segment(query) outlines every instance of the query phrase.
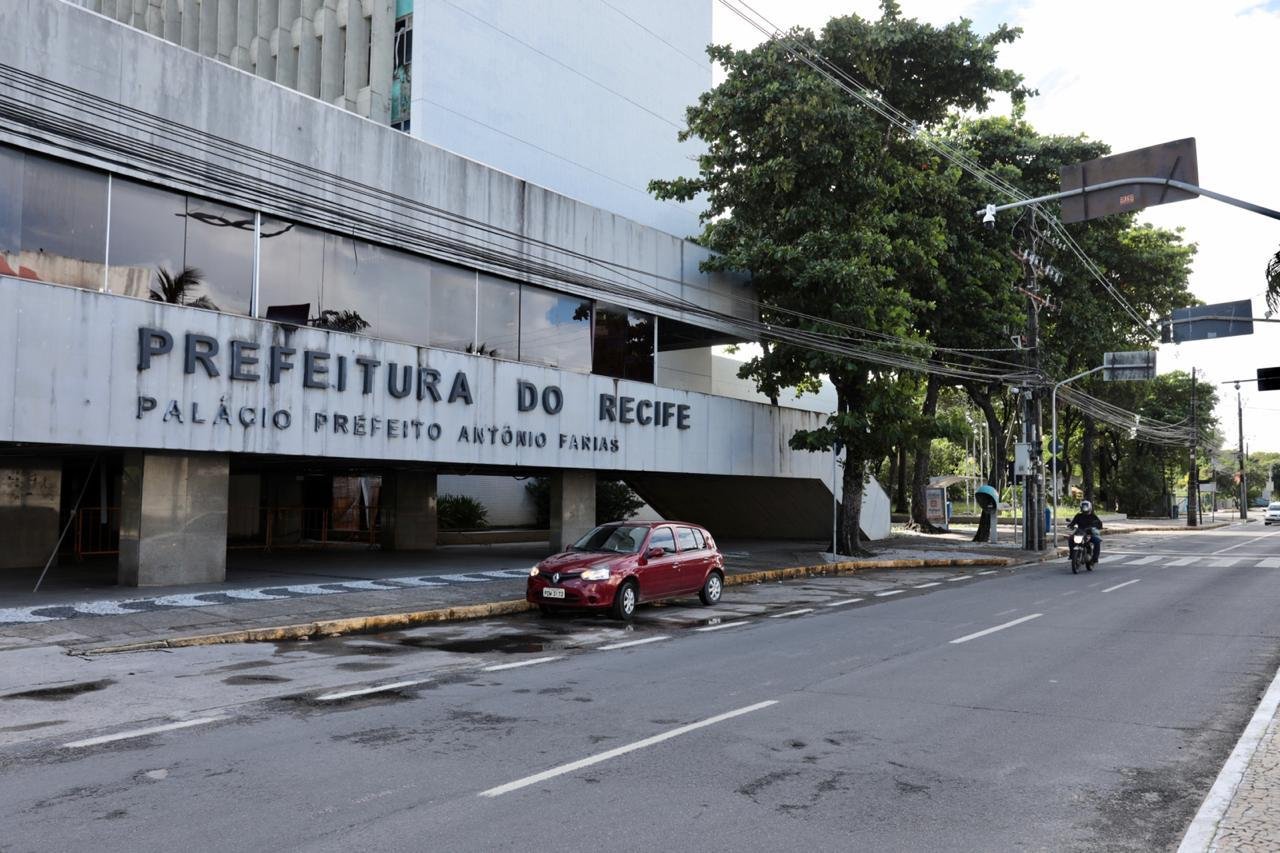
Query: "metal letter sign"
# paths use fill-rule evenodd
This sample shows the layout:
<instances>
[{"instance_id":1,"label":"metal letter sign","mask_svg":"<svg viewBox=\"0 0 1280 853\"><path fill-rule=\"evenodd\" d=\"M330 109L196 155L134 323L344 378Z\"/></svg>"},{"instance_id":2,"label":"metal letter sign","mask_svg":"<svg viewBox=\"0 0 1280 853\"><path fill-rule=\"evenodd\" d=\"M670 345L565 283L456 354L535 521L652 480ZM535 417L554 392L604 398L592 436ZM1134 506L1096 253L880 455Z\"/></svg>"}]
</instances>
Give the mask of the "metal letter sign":
<instances>
[{"instance_id":1,"label":"metal letter sign","mask_svg":"<svg viewBox=\"0 0 1280 853\"><path fill-rule=\"evenodd\" d=\"M1190 341L1253 334L1252 309L1251 299L1233 302L1184 308L1175 310L1167 327L1166 342L1180 343Z\"/></svg>"},{"instance_id":2,"label":"metal letter sign","mask_svg":"<svg viewBox=\"0 0 1280 853\"><path fill-rule=\"evenodd\" d=\"M1127 178L1156 178L1198 185L1198 172L1195 138L1188 138L1059 168L1063 192ZM1196 194L1171 187L1149 184L1133 184L1114 187L1064 199L1061 203L1061 220L1065 223L1080 222L1113 214L1133 212L1154 205L1195 198Z\"/></svg>"},{"instance_id":3,"label":"metal letter sign","mask_svg":"<svg viewBox=\"0 0 1280 853\"><path fill-rule=\"evenodd\" d=\"M1259 391L1263 391L1280 390L1280 367L1257 368L1257 386Z\"/></svg>"},{"instance_id":4,"label":"metal letter sign","mask_svg":"<svg viewBox=\"0 0 1280 853\"><path fill-rule=\"evenodd\" d=\"M1104 381L1134 381L1154 379L1156 374L1156 350L1147 351L1109 352L1104 354L1104 364L1103 377Z\"/></svg>"}]
</instances>

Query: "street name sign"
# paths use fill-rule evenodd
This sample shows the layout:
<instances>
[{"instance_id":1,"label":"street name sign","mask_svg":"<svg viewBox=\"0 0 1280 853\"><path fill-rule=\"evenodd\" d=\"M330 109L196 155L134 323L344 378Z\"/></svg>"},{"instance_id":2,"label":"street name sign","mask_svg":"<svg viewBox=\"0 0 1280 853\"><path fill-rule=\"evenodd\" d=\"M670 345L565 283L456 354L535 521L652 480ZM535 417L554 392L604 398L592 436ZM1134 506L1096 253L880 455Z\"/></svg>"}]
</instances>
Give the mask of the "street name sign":
<instances>
[{"instance_id":1,"label":"street name sign","mask_svg":"<svg viewBox=\"0 0 1280 853\"><path fill-rule=\"evenodd\" d=\"M1103 377L1104 381L1137 381L1154 379L1156 375L1156 350L1146 350L1145 351L1109 352L1104 354L1104 362Z\"/></svg>"},{"instance_id":2,"label":"street name sign","mask_svg":"<svg viewBox=\"0 0 1280 853\"><path fill-rule=\"evenodd\" d=\"M1194 185L1199 184L1195 139L1187 138L1072 165L1060 167L1061 190L1065 192L1128 178L1154 178L1178 181ZM1154 205L1195 198L1197 194L1169 186L1154 184L1128 184L1095 191L1063 199L1061 203L1061 220L1065 223L1080 222L1119 213L1133 212Z\"/></svg>"}]
</instances>

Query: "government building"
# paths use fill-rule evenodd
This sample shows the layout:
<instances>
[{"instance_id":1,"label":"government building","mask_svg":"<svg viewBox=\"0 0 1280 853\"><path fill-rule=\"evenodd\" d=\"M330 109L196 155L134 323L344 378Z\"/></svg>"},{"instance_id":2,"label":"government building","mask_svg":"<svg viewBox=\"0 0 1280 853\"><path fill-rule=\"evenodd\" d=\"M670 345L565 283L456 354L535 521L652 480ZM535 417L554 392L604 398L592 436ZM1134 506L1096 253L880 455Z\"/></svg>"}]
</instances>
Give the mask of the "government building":
<instances>
[{"instance_id":1,"label":"government building","mask_svg":"<svg viewBox=\"0 0 1280 853\"><path fill-rule=\"evenodd\" d=\"M622 479L658 513L707 525L718 537L829 537L833 457L789 449L790 434L825 421L809 400L760 401L718 365L713 346L752 340L753 294L746 278L700 271L708 253L687 239L699 230L698 205L657 201L645 191L648 179L693 173L697 147L675 140L685 107L710 85L711 0L546 4L433 0L12 0L0 5L6 49L0 59L0 572L92 559L120 585L219 583L236 548L362 542L382 550L426 550L437 546L437 496L444 479L548 477L552 549L573 541L594 524L597 479Z\"/></svg>"}]
</instances>

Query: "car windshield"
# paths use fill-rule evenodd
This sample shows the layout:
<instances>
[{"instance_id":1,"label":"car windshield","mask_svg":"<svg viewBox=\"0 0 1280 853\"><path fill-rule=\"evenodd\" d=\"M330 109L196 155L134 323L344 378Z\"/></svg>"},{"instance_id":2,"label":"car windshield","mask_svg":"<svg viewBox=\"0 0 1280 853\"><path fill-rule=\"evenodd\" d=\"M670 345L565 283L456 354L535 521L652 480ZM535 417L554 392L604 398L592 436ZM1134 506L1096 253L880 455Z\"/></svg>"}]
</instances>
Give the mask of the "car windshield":
<instances>
[{"instance_id":1,"label":"car windshield","mask_svg":"<svg viewBox=\"0 0 1280 853\"><path fill-rule=\"evenodd\" d=\"M1272 502L1274 503L1269 504L1268 509L1271 510L1280 510L1280 503Z\"/></svg>"},{"instance_id":2,"label":"car windshield","mask_svg":"<svg viewBox=\"0 0 1280 853\"><path fill-rule=\"evenodd\" d=\"M629 554L638 552L645 538L647 527L622 525L605 525L594 529L575 543L570 550L583 551L604 551Z\"/></svg>"}]
</instances>

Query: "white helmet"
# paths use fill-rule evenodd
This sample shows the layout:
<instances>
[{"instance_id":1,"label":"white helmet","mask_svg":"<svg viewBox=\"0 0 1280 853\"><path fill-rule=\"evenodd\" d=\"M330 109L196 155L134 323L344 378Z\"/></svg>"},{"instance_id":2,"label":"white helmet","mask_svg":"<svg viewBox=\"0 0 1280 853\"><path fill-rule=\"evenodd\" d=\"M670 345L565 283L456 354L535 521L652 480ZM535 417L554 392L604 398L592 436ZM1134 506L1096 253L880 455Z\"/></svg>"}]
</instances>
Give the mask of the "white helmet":
<instances>
[{"instance_id":1,"label":"white helmet","mask_svg":"<svg viewBox=\"0 0 1280 853\"><path fill-rule=\"evenodd\" d=\"M1087 500L1083 500L1080 505L1081 511L1085 513L1091 512L1093 508L1091 501Z\"/></svg>"}]
</instances>

